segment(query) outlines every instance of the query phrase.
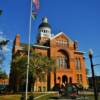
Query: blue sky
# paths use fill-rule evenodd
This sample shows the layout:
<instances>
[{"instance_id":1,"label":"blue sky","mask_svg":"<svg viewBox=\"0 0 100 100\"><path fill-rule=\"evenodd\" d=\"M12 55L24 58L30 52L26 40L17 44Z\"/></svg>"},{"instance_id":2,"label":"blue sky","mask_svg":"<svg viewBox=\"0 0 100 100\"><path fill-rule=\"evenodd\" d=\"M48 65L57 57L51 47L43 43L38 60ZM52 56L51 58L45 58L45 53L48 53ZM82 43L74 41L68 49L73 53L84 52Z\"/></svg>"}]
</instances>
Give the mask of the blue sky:
<instances>
[{"instance_id":1,"label":"blue sky","mask_svg":"<svg viewBox=\"0 0 100 100\"><path fill-rule=\"evenodd\" d=\"M31 43L35 43L38 32L37 30L43 16L49 17L48 18L50 25L51 23L52 29L52 33L56 34L57 33L61 31L62 31L67 35L73 40L77 40L79 45L79 50L83 51L85 52L86 62L86 67L90 69L90 62L89 64L88 53L88 49L91 48L93 49L94 54L94 60L93 58L94 63L99 64L100 64L100 57L95 57L96 56L100 55L100 44L99 46L100 40L100 0L40 0L40 7L37 18L34 22L33 20L32 22ZM4 10L3 11L3 15L1 16L0 17L0 33L2 33L2 36L5 38L9 39L10 41L7 48L8 48L7 52L5 53L6 57L5 61L4 62L3 69L6 70L7 73L9 73L10 67L11 56L12 44L16 34L19 33L21 36L21 42L29 43L28 42L28 32L29 28L30 4L30 0L0 0L0 9ZM96 75L100 75L100 66L95 66L95 73ZM91 74L91 70L90 70L90 74Z\"/></svg>"}]
</instances>

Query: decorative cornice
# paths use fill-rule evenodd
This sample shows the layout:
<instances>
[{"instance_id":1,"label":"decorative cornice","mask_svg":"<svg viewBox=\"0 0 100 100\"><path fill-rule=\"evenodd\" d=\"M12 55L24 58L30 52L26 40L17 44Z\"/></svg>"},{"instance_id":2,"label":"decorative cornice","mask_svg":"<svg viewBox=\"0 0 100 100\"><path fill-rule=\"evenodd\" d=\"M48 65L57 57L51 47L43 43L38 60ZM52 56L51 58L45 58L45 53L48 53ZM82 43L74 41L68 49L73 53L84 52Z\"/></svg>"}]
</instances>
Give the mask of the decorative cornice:
<instances>
[{"instance_id":1,"label":"decorative cornice","mask_svg":"<svg viewBox=\"0 0 100 100\"><path fill-rule=\"evenodd\" d=\"M47 49L51 48L46 46L40 45L33 45L33 47L43 48Z\"/></svg>"},{"instance_id":2,"label":"decorative cornice","mask_svg":"<svg viewBox=\"0 0 100 100\"><path fill-rule=\"evenodd\" d=\"M84 54L86 53L81 51L76 51L73 53L77 53Z\"/></svg>"},{"instance_id":3,"label":"decorative cornice","mask_svg":"<svg viewBox=\"0 0 100 100\"><path fill-rule=\"evenodd\" d=\"M14 47L20 50L23 50L23 47L19 46L16 46Z\"/></svg>"}]
</instances>

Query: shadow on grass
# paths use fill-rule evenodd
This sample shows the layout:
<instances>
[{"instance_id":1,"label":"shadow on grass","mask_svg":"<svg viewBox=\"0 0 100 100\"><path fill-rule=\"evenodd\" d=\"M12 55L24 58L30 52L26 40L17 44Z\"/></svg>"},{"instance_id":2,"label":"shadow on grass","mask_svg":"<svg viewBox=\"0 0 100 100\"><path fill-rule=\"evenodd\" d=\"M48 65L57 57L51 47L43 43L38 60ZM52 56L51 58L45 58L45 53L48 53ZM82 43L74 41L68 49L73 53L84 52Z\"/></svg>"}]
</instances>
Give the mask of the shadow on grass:
<instances>
[{"instance_id":1,"label":"shadow on grass","mask_svg":"<svg viewBox=\"0 0 100 100\"><path fill-rule=\"evenodd\" d=\"M85 100L85 99L78 97L73 97L65 95L56 97L54 96L55 97L51 97L47 100L64 100L62 99L66 100L68 99L69 100ZM87 99L86 98L86 100L87 100Z\"/></svg>"},{"instance_id":2,"label":"shadow on grass","mask_svg":"<svg viewBox=\"0 0 100 100\"><path fill-rule=\"evenodd\" d=\"M52 99L56 100L60 98L59 97L51 97L47 100L54 100Z\"/></svg>"}]
</instances>

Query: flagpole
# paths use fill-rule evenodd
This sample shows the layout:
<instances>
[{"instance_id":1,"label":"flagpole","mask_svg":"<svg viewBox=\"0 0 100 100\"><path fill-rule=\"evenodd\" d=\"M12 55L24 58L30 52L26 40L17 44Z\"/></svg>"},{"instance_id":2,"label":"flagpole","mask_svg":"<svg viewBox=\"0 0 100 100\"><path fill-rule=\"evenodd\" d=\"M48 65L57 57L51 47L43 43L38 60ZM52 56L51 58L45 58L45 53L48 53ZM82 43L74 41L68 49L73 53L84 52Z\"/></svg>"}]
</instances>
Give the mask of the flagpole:
<instances>
[{"instance_id":1,"label":"flagpole","mask_svg":"<svg viewBox=\"0 0 100 100\"><path fill-rule=\"evenodd\" d=\"M30 13L29 24L29 31L28 36L29 34L28 39L28 52L27 65L26 78L26 97L25 95L26 99L27 100L28 98L28 79L29 69L30 57L30 43L31 31L31 26L32 16L31 18L32 14L32 0L31 1Z\"/></svg>"}]
</instances>

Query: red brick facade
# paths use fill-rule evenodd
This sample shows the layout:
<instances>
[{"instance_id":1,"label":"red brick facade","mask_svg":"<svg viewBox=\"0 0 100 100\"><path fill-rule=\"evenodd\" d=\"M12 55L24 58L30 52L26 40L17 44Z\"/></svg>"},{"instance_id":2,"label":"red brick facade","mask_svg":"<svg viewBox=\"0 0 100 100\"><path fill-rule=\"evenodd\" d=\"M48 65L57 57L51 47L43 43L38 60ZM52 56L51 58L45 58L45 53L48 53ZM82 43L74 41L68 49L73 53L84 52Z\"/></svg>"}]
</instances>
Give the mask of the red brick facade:
<instances>
[{"instance_id":1,"label":"red brick facade","mask_svg":"<svg viewBox=\"0 0 100 100\"><path fill-rule=\"evenodd\" d=\"M71 40L65 33L61 32L56 34L56 35L51 36L51 34L49 32L51 28L48 24L47 22L47 18L46 21L42 22L42 25L39 26L39 32L42 34L39 34L37 40L37 44L34 44L32 47L35 51L42 54L54 59L56 68L56 84L60 84L60 85L65 82L68 83L80 84L85 88L89 87L88 86L86 72L86 68L84 58L84 53L78 50L76 42ZM46 74L45 73L46 81L44 82L39 82L39 79L35 84L35 91L39 91L43 90L43 91L47 90L48 82L48 78ZM50 73L50 81L49 79L50 88L51 90L54 86L55 81L54 77L54 73L52 70ZM20 46L20 37L18 34L16 37L14 52L16 52ZM44 24L45 23L47 24Z\"/></svg>"}]
</instances>

